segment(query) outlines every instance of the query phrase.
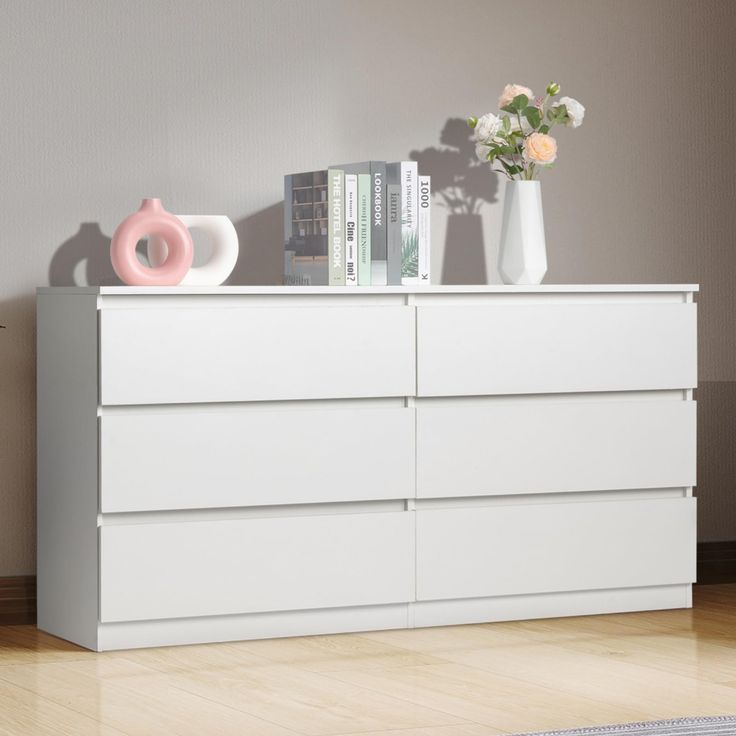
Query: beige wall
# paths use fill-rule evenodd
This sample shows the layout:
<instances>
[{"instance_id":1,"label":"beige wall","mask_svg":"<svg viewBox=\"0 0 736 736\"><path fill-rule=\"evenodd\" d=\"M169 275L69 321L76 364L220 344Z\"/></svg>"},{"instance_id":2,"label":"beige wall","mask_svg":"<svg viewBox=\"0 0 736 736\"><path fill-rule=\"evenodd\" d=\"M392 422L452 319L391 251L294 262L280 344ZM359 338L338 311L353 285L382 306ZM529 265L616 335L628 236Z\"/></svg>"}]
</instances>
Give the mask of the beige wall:
<instances>
[{"instance_id":1,"label":"beige wall","mask_svg":"<svg viewBox=\"0 0 736 736\"><path fill-rule=\"evenodd\" d=\"M106 280L111 276L105 247L115 226L145 196L160 196L171 211L225 213L238 223L243 252L235 283L264 283L279 278L281 174L345 160L396 159L439 145L447 119L490 111L505 81L523 82L540 91L551 78L588 107L585 126L559 134L560 162L543 180L550 266L548 282L684 281L701 283L700 495L701 540L736 539L736 461L732 458L736 393L735 187L733 143L736 3L726 0L528 0L524 3L461 0L259 1L7 1L0 3L0 199L4 213L0 255L0 368L0 576L34 571L34 290L37 285ZM496 201L483 207L485 241L450 242L443 270L448 281L498 280L493 266L501 205ZM445 212L437 205L433 224L435 264L445 256Z\"/></svg>"}]
</instances>

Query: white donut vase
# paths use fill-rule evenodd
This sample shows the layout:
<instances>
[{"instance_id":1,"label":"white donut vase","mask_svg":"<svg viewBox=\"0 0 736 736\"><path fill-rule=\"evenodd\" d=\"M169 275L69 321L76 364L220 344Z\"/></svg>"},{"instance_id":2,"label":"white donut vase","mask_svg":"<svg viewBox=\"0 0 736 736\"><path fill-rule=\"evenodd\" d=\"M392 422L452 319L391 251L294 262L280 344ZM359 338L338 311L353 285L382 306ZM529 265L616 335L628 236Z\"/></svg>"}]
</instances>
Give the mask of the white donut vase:
<instances>
[{"instance_id":1,"label":"white donut vase","mask_svg":"<svg viewBox=\"0 0 736 736\"><path fill-rule=\"evenodd\" d=\"M209 235L212 246L210 258L201 266L191 267L179 285L200 286L220 285L230 276L237 262L239 247L236 230L228 217L220 215L175 215L188 228L196 228L204 231ZM152 267L158 267L165 261L167 253L166 243L161 237L153 235L148 238L148 258Z\"/></svg>"}]
</instances>

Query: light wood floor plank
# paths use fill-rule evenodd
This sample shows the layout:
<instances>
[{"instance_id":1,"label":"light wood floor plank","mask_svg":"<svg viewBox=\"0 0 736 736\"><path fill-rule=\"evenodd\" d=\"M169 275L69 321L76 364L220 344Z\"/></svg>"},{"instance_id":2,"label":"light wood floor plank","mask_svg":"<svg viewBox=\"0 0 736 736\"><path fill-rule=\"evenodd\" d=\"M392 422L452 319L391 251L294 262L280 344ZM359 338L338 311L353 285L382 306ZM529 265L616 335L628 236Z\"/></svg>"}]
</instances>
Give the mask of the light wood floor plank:
<instances>
[{"instance_id":1,"label":"light wood floor plank","mask_svg":"<svg viewBox=\"0 0 736 736\"><path fill-rule=\"evenodd\" d=\"M108 726L132 736L140 734L165 734L169 736L241 736L293 736L294 732L240 711L197 696L172 686L167 677L142 666L117 658L101 657L95 661L86 661L10 666L0 668L0 681L8 682L38 696L42 696Z\"/></svg>"},{"instance_id":2,"label":"light wood floor plank","mask_svg":"<svg viewBox=\"0 0 736 736\"><path fill-rule=\"evenodd\" d=\"M690 715L727 714L734 711L733 695L726 687L707 680L685 676L661 669L568 649L561 646L534 643L523 647L478 648L446 653L447 658L454 662L489 672L501 677L513 679L527 686L532 684L587 698L607 705L610 709L635 710L650 716L658 714L665 718L686 714Z\"/></svg>"},{"instance_id":3,"label":"light wood floor plank","mask_svg":"<svg viewBox=\"0 0 736 736\"><path fill-rule=\"evenodd\" d=\"M324 675L299 669L295 667L275 665L268 667L237 667L224 670L180 671L169 675L167 680L170 685L187 692L243 711L302 733L314 736L327 736L349 732L392 730L426 726L460 724L472 720L460 715L443 712L432 703L414 704L395 698L391 692L377 692L359 685L330 678Z\"/></svg>"},{"instance_id":4,"label":"light wood floor plank","mask_svg":"<svg viewBox=\"0 0 736 736\"><path fill-rule=\"evenodd\" d=\"M529 730L555 729L611 723L617 720L634 721L648 717L651 711L629 707L616 707L584 697L459 664L440 664L377 670L335 672L328 676L343 682L349 682L382 693L389 693L410 703L430 707L482 724L510 732Z\"/></svg>"},{"instance_id":5,"label":"light wood floor plank","mask_svg":"<svg viewBox=\"0 0 736 736\"><path fill-rule=\"evenodd\" d=\"M88 650L45 633L32 626L5 626L0 628L0 666L32 663L94 659L96 655Z\"/></svg>"},{"instance_id":6,"label":"light wood floor plank","mask_svg":"<svg viewBox=\"0 0 736 736\"><path fill-rule=\"evenodd\" d=\"M506 732L487 726L476 724L445 726L411 729L406 729L375 732L360 732L360 735L354 733L342 734L338 736L503 736Z\"/></svg>"},{"instance_id":7,"label":"light wood floor plank","mask_svg":"<svg viewBox=\"0 0 736 736\"><path fill-rule=\"evenodd\" d=\"M736 585L696 588L695 609L502 623L141 650L95 654L26 626L0 627L0 736L74 735L271 736L496 736L500 734L683 716L736 712Z\"/></svg>"},{"instance_id":8,"label":"light wood floor plank","mask_svg":"<svg viewBox=\"0 0 736 736\"><path fill-rule=\"evenodd\" d=\"M313 672L328 672L349 669L368 669L441 663L441 659L351 634L307 637L296 639L276 639L245 642L229 645L238 650L252 653L282 664L290 664Z\"/></svg>"},{"instance_id":9,"label":"light wood floor plank","mask_svg":"<svg viewBox=\"0 0 736 736\"><path fill-rule=\"evenodd\" d=\"M95 719L88 717L24 689L5 682L0 682L0 735L5 736L124 736L124 732L101 724Z\"/></svg>"}]
</instances>

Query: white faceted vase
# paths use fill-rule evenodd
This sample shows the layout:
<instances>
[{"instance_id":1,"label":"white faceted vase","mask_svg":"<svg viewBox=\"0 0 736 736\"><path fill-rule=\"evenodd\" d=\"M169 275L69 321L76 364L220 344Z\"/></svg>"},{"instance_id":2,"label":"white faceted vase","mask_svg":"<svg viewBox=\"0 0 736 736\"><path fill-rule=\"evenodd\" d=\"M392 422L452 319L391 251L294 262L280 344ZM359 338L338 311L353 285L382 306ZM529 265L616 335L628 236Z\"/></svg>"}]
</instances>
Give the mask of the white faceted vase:
<instances>
[{"instance_id":1,"label":"white faceted vase","mask_svg":"<svg viewBox=\"0 0 736 736\"><path fill-rule=\"evenodd\" d=\"M504 284L533 285L540 284L547 271L546 249L540 181L507 181L505 196L501 237L499 250L498 269Z\"/></svg>"}]
</instances>

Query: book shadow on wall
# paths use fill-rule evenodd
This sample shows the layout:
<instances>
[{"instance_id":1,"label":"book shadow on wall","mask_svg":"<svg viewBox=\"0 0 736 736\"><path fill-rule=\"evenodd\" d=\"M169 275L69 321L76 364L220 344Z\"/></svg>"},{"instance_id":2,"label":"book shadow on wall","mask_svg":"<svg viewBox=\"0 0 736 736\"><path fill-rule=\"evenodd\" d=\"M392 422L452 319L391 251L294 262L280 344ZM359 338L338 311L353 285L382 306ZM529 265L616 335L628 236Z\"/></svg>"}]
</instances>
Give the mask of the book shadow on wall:
<instances>
[{"instance_id":1,"label":"book shadow on wall","mask_svg":"<svg viewBox=\"0 0 736 736\"><path fill-rule=\"evenodd\" d=\"M264 285L281 283L283 264L283 202L278 202L234 223L239 238L240 252L236 266L226 283L232 285ZM105 234L97 222L80 223L79 231L58 246L51 260L48 273L49 286L105 286L123 284L113 270L110 258L110 248L111 236ZM145 242L141 240L137 250L145 258L146 249Z\"/></svg>"},{"instance_id":2,"label":"book shadow on wall","mask_svg":"<svg viewBox=\"0 0 736 736\"><path fill-rule=\"evenodd\" d=\"M485 204L492 204L498 201L498 176L490 170L490 165L484 164L477 159L471 130L463 118L449 118L440 133L440 146L410 152L411 159L417 161L420 172L431 176L433 201L446 209L447 221L441 283L446 284L484 284L488 282L483 229L482 209Z\"/></svg>"},{"instance_id":3,"label":"book shadow on wall","mask_svg":"<svg viewBox=\"0 0 736 736\"><path fill-rule=\"evenodd\" d=\"M230 285L273 285L282 283L284 264L284 224L283 219L284 215L283 200L234 222L234 226L238 235L240 252L235 268L226 283Z\"/></svg>"}]
</instances>

